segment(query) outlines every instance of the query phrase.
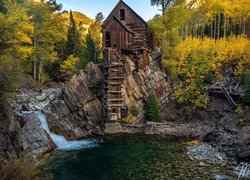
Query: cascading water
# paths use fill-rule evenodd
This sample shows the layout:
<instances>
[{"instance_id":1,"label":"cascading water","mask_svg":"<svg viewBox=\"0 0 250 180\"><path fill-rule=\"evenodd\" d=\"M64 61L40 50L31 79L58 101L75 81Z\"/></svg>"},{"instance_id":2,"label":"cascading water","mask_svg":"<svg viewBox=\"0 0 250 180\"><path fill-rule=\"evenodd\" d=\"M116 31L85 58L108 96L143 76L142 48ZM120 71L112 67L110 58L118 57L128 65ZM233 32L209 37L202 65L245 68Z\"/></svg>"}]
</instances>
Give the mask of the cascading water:
<instances>
[{"instance_id":1,"label":"cascading water","mask_svg":"<svg viewBox=\"0 0 250 180\"><path fill-rule=\"evenodd\" d=\"M88 140L72 141L67 141L63 136L59 135L56 134L51 132L50 130L44 114L41 112L35 111L37 112L34 112L38 117L41 123L41 127L48 133L53 141L56 145L59 150L68 151L77 150L81 149L94 147L98 145L97 144L96 141L92 140ZM22 112L22 114L28 114L33 112Z\"/></svg>"}]
</instances>

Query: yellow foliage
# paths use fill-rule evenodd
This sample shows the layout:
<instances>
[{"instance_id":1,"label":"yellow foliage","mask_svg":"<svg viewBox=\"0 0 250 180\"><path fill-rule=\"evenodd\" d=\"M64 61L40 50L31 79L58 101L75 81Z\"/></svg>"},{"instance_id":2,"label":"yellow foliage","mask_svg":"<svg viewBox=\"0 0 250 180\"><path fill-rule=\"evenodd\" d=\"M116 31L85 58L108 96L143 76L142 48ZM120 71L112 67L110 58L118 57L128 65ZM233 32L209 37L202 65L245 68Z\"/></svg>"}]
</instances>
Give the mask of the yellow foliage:
<instances>
[{"instance_id":1,"label":"yellow foliage","mask_svg":"<svg viewBox=\"0 0 250 180\"><path fill-rule=\"evenodd\" d=\"M123 122L129 124L133 122L134 118L135 117L131 114L129 114L125 119L124 117Z\"/></svg>"},{"instance_id":2,"label":"yellow foliage","mask_svg":"<svg viewBox=\"0 0 250 180\"><path fill-rule=\"evenodd\" d=\"M66 78L72 77L71 76L78 72L77 66L77 62L78 63L80 59L79 58L74 56L75 55L70 55L67 60L66 60L61 64L60 71Z\"/></svg>"},{"instance_id":3,"label":"yellow foliage","mask_svg":"<svg viewBox=\"0 0 250 180\"><path fill-rule=\"evenodd\" d=\"M204 86L210 83L216 79L221 79L225 75L238 77L244 73L244 71L250 67L250 42L247 38L239 36L239 37L232 36L227 39L214 40L209 38L204 38L203 40L198 38L189 38L178 45L174 50L174 55L176 58L175 62L177 62L176 67L176 71L180 81L177 86L175 91L174 96L178 103L192 105L194 109L201 107L206 107L208 100L208 93L203 91ZM166 68L172 65L173 59L165 60L163 64ZM233 74L229 74L224 71L226 67L231 67L233 70Z\"/></svg>"}]
</instances>

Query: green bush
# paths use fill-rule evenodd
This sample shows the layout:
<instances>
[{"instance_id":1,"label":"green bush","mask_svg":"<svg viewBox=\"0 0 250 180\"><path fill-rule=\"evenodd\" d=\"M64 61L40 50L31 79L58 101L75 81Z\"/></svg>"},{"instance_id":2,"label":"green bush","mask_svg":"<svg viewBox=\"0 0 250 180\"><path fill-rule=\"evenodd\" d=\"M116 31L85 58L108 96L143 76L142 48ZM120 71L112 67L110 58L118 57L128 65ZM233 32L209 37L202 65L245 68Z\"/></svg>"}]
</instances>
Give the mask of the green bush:
<instances>
[{"instance_id":1,"label":"green bush","mask_svg":"<svg viewBox=\"0 0 250 180\"><path fill-rule=\"evenodd\" d=\"M244 97L244 101L248 104L250 104L250 71L249 69L245 75L244 82L245 90Z\"/></svg>"},{"instance_id":2,"label":"green bush","mask_svg":"<svg viewBox=\"0 0 250 180\"><path fill-rule=\"evenodd\" d=\"M160 121L160 106L155 96L154 95L150 95L146 103L145 104L144 108L146 115L147 120L152 121Z\"/></svg>"},{"instance_id":3,"label":"green bush","mask_svg":"<svg viewBox=\"0 0 250 180\"><path fill-rule=\"evenodd\" d=\"M102 83L102 79L98 79L91 81L89 87L89 88L93 93L97 93L99 88L100 87Z\"/></svg>"}]
</instances>

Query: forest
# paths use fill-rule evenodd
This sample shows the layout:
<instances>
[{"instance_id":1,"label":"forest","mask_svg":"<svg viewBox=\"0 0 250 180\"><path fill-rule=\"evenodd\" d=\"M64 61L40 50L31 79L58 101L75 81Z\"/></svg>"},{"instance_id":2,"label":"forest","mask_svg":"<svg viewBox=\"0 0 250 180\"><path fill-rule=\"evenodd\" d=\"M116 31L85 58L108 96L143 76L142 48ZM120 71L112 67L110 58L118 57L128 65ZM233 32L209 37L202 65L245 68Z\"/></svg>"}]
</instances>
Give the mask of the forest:
<instances>
[{"instance_id":1,"label":"forest","mask_svg":"<svg viewBox=\"0 0 250 180\"><path fill-rule=\"evenodd\" d=\"M45 84L51 81L65 81L82 68L90 61L96 62L100 59L101 45L101 26L100 24L103 19L102 13L97 14L96 19L93 20L78 12L71 11L69 12L65 11L61 12L62 4L57 4L55 0L45 1L40 2L24 0L1 0L0 3L0 52L0 98L2 99L6 96L13 90L20 79L21 74L30 74L36 82Z\"/></svg>"},{"instance_id":2,"label":"forest","mask_svg":"<svg viewBox=\"0 0 250 180\"><path fill-rule=\"evenodd\" d=\"M158 178L179 179L183 177L190 179L214 179L214 172L210 170L216 167L223 171L229 160L221 161L224 157L220 152L227 154L234 162L233 167L244 161L250 162L249 135L250 110L250 0L147 0L148 5L156 6L160 11L143 26L152 36L153 51L143 47L138 51L132 50L121 58L115 49L113 59L118 60L113 64L105 64L103 52L102 31L104 17L101 11L92 19L80 12L72 10L63 10L63 5L54 0L0 0L0 176L4 179L41 179L46 179L53 171L55 178L82 177L86 176L113 179L121 179L127 177L137 177L137 179L154 179ZM208 87L226 80L234 83L243 90L235 97L238 106L232 108L223 93L212 96ZM197 151L190 155L188 147L197 145L200 153L207 152L213 156L220 156L214 161L219 161L219 165L193 161L191 157L195 156ZM114 120L108 119L107 112L109 102L121 102L117 105L120 116ZM130 31L125 25L125 10L118 9L117 14L123 17L112 19L118 27ZM35 166L44 160L44 155L56 149L45 163L49 170L47 174ZM141 21L141 18L124 2L124 6ZM108 100L104 91L116 95ZM140 133L134 136L120 136L124 133ZM21 83L25 84L34 83L22 89L18 89ZM111 114L116 114L116 109L109 108ZM241 169L250 169L249 162ZM115 78L109 71L119 74ZM108 135L119 134L118 138ZM115 85L120 88L108 89ZM112 66L120 68L112 71ZM139 32L141 27L135 27ZM107 72L101 72L106 67ZM59 168L58 172L52 168ZM195 140L187 142L190 138Z\"/></svg>"},{"instance_id":3,"label":"forest","mask_svg":"<svg viewBox=\"0 0 250 180\"><path fill-rule=\"evenodd\" d=\"M194 0L190 1L178 0L151 0L150 4L161 7L162 14L156 16L148 22L150 27L154 34L155 40L155 46L161 51L162 57L162 64L171 79L178 82L174 96L179 103L192 104L193 108L200 107L205 107L208 100L208 94L201 89L208 84L223 77L225 68L229 66L233 68L232 73L226 75L239 78L245 74L249 68L249 40L246 34L249 29L249 21L250 5L248 0L242 0L238 1L230 0ZM101 48L102 44L101 35L101 23L104 18L102 13L98 13L95 20L90 19L84 15L77 12L61 12L62 5L53 0L40 3L34 1L22 0L0 0L0 32L0 43L1 47L0 64L0 76L1 80L0 93L0 97L2 98L14 89L21 74L30 74L36 82L45 84L51 81L66 81L80 70L90 61L99 62L102 57Z\"/></svg>"},{"instance_id":4,"label":"forest","mask_svg":"<svg viewBox=\"0 0 250 180\"><path fill-rule=\"evenodd\" d=\"M226 77L235 78L240 82L246 80L249 88L249 79L250 53L250 42L247 36L247 29L249 37L250 4L248 0L196 0L187 2L182 0L151 0L151 4L159 6L163 15L157 15L148 23L153 31L156 39L155 42L160 48L162 55L162 64L170 78L173 82L177 82L174 94L174 99L181 104L189 105L193 109L206 107L209 100L208 92L204 91L205 86ZM245 92L245 102L249 103L249 89ZM228 72L226 71L232 69Z\"/></svg>"}]
</instances>

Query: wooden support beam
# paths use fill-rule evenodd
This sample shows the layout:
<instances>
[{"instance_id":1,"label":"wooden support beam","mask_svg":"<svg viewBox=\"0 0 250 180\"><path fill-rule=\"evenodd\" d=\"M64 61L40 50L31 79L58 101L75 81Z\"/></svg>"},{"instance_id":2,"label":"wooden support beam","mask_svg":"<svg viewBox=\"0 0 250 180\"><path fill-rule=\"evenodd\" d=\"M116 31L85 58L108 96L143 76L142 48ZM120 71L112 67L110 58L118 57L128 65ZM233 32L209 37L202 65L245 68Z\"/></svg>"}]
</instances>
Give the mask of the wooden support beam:
<instances>
[{"instance_id":1,"label":"wooden support beam","mask_svg":"<svg viewBox=\"0 0 250 180\"><path fill-rule=\"evenodd\" d=\"M121 98L117 98L115 99L108 99L107 102L120 102L124 100Z\"/></svg>"},{"instance_id":2,"label":"wooden support beam","mask_svg":"<svg viewBox=\"0 0 250 180\"><path fill-rule=\"evenodd\" d=\"M124 79L124 77L112 77L108 78L108 80L117 80Z\"/></svg>"},{"instance_id":3,"label":"wooden support beam","mask_svg":"<svg viewBox=\"0 0 250 180\"><path fill-rule=\"evenodd\" d=\"M108 104L107 107L123 107L125 105L121 104Z\"/></svg>"},{"instance_id":4,"label":"wooden support beam","mask_svg":"<svg viewBox=\"0 0 250 180\"><path fill-rule=\"evenodd\" d=\"M121 94L123 92L121 91L107 91L107 93L116 94Z\"/></svg>"},{"instance_id":5,"label":"wooden support beam","mask_svg":"<svg viewBox=\"0 0 250 180\"><path fill-rule=\"evenodd\" d=\"M228 92L224 86L222 86L222 90L228 100L234 109L235 108L238 106L236 104Z\"/></svg>"}]
</instances>

